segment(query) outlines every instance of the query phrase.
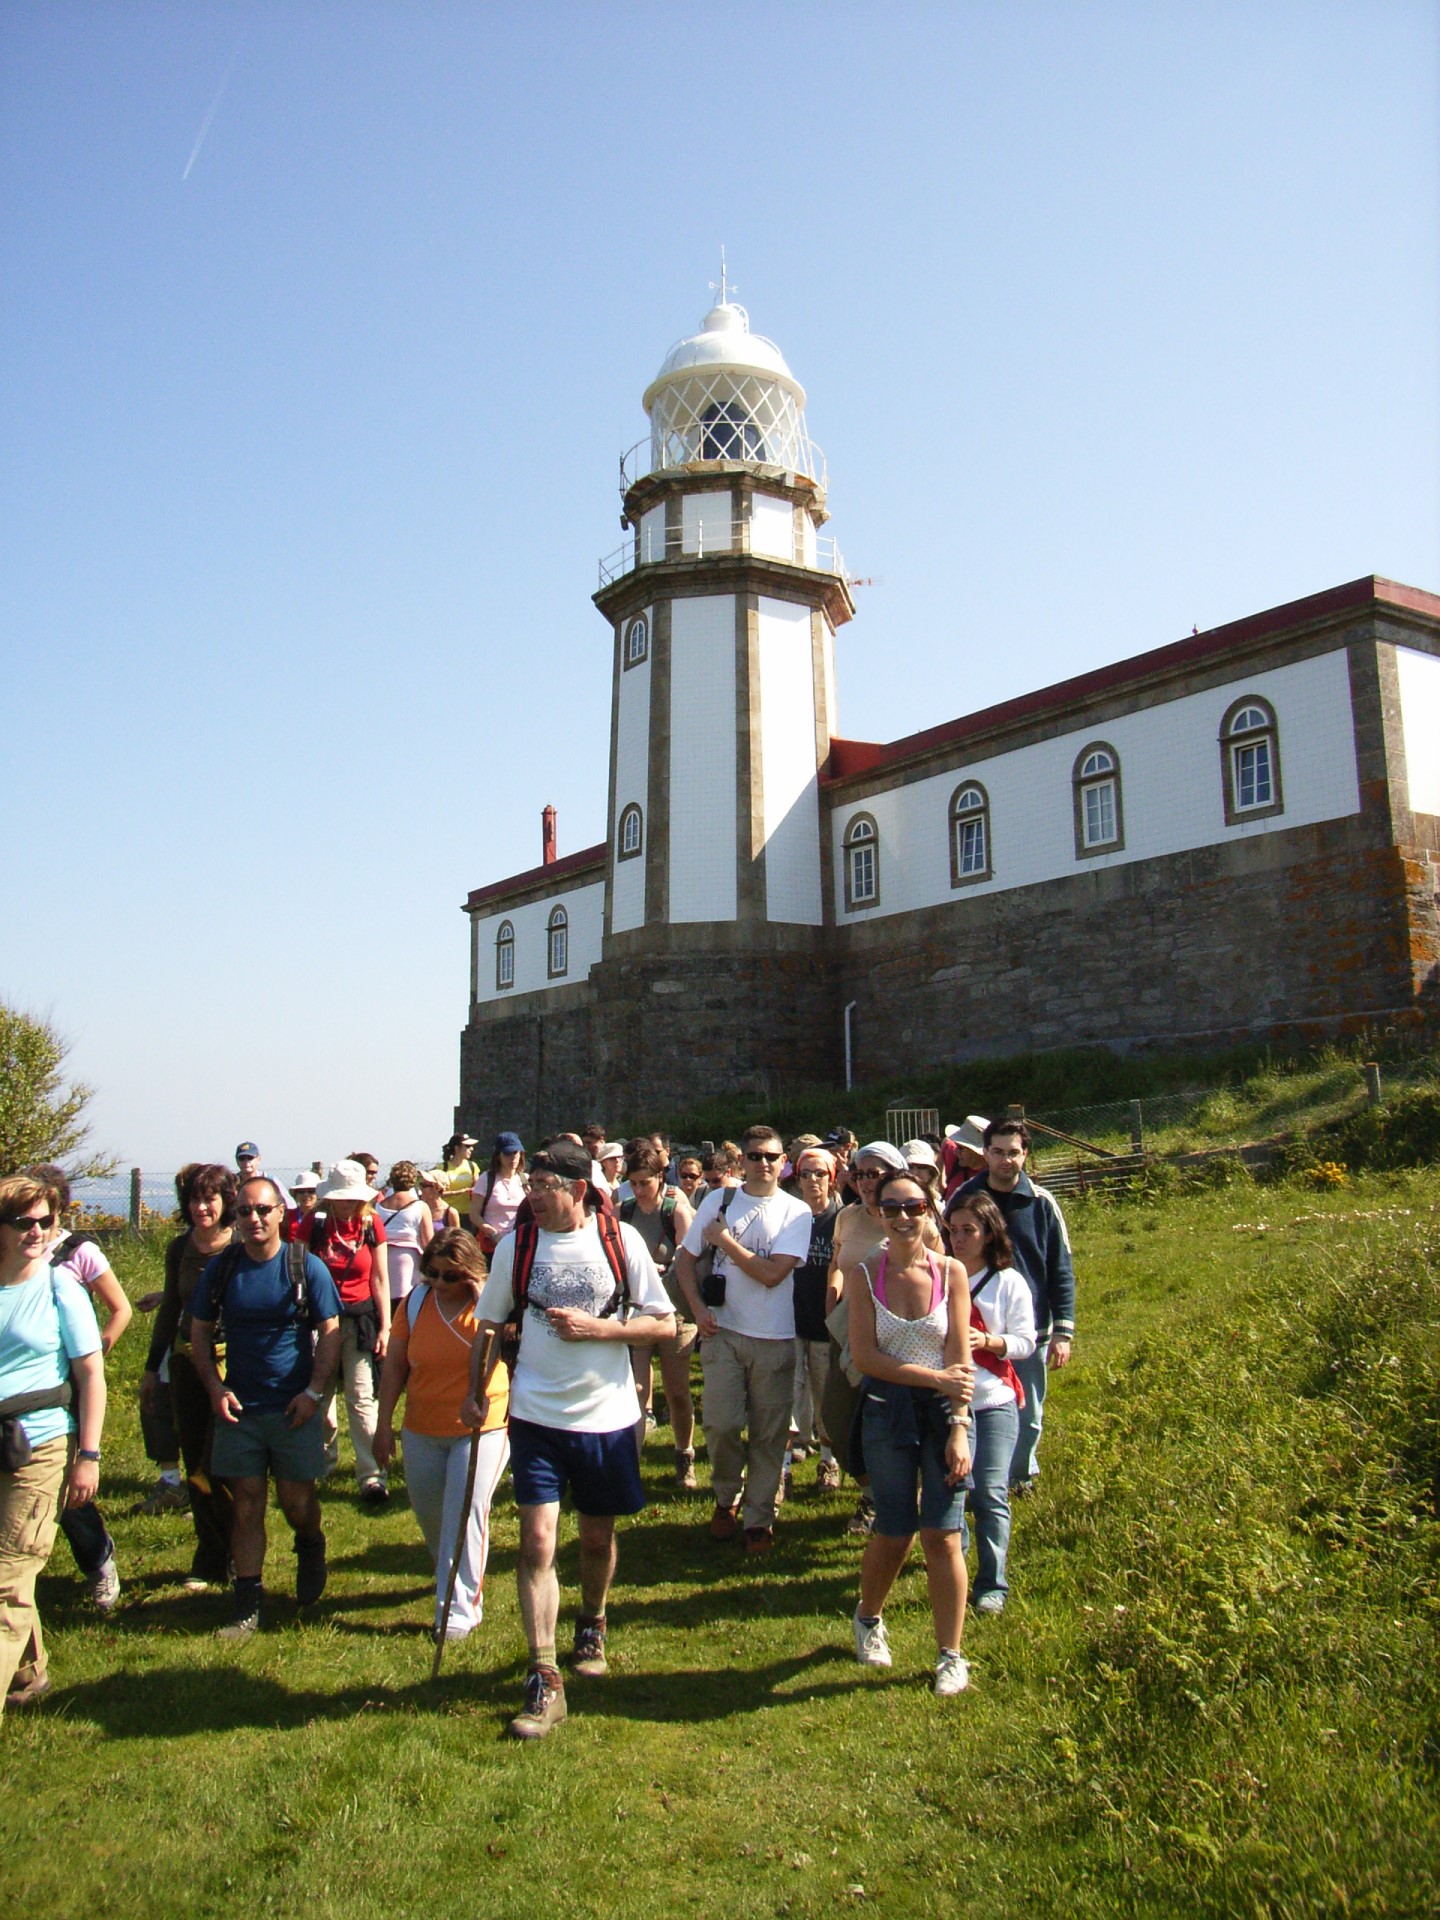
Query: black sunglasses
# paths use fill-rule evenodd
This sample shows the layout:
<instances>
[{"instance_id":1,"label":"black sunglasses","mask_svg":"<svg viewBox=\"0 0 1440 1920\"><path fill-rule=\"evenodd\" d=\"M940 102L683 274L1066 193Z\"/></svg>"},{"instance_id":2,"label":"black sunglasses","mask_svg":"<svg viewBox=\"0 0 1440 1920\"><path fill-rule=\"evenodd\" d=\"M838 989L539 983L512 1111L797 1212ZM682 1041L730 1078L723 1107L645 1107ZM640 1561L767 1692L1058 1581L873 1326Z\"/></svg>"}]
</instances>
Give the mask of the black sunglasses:
<instances>
[{"instance_id":1,"label":"black sunglasses","mask_svg":"<svg viewBox=\"0 0 1440 1920\"><path fill-rule=\"evenodd\" d=\"M748 1162L773 1164L780 1162L784 1157L783 1152L767 1152L755 1150L747 1150L746 1157Z\"/></svg>"},{"instance_id":2,"label":"black sunglasses","mask_svg":"<svg viewBox=\"0 0 1440 1920\"><path fill-rule=\"evenodd\" d=\"M5 1223L22 1236L34 1230L48 1231L53 1227L55 1217L52 1212L41 1216L23 1216L12 1218Z\"/></svg>"},{"instance_id":3,"label":"black sunglasses","mask_svg":"<svg viewBox=\"0 0 1440 1920\"><path fill-rule=\"evenodd\" d=\"M897 1218L903 1215L910 1218L917 1218L928 1212L927 1203L921 1200L895 1201L880 1201L880 1212L886 1217Z\"/></svg>"}]
</instances>

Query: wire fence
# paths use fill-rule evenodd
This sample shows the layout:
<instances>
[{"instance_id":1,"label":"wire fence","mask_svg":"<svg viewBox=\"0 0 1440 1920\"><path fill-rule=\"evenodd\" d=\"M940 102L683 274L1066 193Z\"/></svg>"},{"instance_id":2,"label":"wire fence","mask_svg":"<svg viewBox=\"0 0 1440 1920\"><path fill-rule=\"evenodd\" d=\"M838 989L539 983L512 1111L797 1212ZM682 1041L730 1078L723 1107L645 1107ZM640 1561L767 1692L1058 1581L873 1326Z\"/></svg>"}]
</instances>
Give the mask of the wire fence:
<instances>
[{"instance_id":1,"label":"wire fence","mask_svg":"<svg viewBox=\"0 0 1440 1920\"><path fill-rule=\"evenodd\" d=\"M78 1180L72 1184L72 1197L86 1225L103 1228L129 1227L136 1230L151 1224L157 1225L178 1218L175 1184L177 1170L119 1169L106 1178ZM265 1169L288 1186L300 1170Z\"/></svg>"}]
</instances>

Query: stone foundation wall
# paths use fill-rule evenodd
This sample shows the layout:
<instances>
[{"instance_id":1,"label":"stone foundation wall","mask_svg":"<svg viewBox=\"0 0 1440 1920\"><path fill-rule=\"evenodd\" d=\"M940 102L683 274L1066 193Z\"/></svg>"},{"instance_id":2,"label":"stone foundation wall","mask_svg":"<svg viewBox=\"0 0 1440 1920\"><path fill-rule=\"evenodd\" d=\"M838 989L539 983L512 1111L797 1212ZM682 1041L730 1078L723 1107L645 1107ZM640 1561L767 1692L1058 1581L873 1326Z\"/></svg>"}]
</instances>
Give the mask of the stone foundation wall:
<instances>
[{"instance_id":1,"label":"stone foundation wall","mask_svg":"<svg viewBox=\"0 0 1440 1920\"><path fill-rule=\"evenodd\" d=\"M1440 863L1428 848L1381 843L1374 819L1361 816L1066 878L839 930L823 953L728 951L617 956L593 968L588 983L477 1010L462 1039L461 1123L486 1142L503 1126L532 1139L598 1117L617 1135L714 1095L753 1094L758 1107L797 1089L843 1083L842 1007L852 999L855 1081L897 1077L938 1063L1079 1045L1218 1047L1260 1037L1315 1037L1440 1015Z\"/></svg>"},{"instance_id":2,"label":"stone foundation wall","mask_svg":"<svg viewBox=\"0 0 1440 1920\"><path fill-rule=\"evenodd\" d=\"M857 1081L903 1074L919 1065L1085 1044L1125 1049L1153 1045L1221 1046L1267 1034L1332 1033L1411 1018L1436 992L1435 904L1429 895L1429 938L1413 922L1432 871L1403 849L1370 844L1367 825L1360 819L1263 836L932 909L888 930L883 921L844 931L836 982L841 1000L855 999L855 1070Z\"/></svg>"}]
</instances>

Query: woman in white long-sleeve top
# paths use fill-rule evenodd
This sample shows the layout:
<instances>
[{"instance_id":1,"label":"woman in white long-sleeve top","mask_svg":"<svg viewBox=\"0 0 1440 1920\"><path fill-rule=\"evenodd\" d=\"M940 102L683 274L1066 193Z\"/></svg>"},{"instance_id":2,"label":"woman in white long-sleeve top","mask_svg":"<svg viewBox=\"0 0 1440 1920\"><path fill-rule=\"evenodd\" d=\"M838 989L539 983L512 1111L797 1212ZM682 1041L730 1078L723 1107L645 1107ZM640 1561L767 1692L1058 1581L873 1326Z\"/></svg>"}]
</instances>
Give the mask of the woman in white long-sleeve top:
<instances>
[{"instance_id":1,"label":"woman in white long-sleeve top","mask_svg":"<svg viewBox=\"0 0 1440 1920\"><path fill-rule=\"evenodd\" d=\"M972 1507L979 1558L971 1605L979 1613L1000 1614L1008 1593L1007 1560L1011 1526L1009 1471L1016 1441L1023 1390L1012 1362L1028 1358L1035 1351L1036 1333L1032 1298L1025 1277L1014 1268L1011 1243L1001 1211L989 1195L979 1191L954 1195L944 1215L953 1255L965 1267L969 1280L972 1324L971 1349L977 1369L972 1407Z\"/></svg>"}]
</instances>

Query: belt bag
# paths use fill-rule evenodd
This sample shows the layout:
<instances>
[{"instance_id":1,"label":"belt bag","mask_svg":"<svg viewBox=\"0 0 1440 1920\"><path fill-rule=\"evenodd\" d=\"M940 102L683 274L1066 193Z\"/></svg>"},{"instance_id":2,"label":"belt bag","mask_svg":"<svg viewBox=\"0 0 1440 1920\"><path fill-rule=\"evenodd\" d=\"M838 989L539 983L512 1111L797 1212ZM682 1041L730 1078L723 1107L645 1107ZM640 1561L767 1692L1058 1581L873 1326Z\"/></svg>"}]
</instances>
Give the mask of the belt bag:
<instances>
[{"instance_id":1,"label":"belt bag","mask_svg":"<svg viewBox=\"0 0 1440 1920\"><path fill-rule=\"evenodd\" d=\"M0 1403L0 1470L12 1474L29 1465L33 1457L33 1448L20 1417L25 1413L70 1405L72 1397L71 1386L68 1380L51 1387L13 1396Z\"/></svg>"},{"instance_id":2,"label":"belt bag","mask_svg":"<svg viewBox=\"0 0 1440 1920\"><path fill-rule=\"evenodd\" d=\"M695 1260L697 1288L702 1302L708 1307L713 1308L725 1305L727 1275L714 1272L714 1263L717 1249L707 1244ZM737 1189L726 1188L717 1216L719 1220L724 1221Z\"/></svg>"}]
</instances>

